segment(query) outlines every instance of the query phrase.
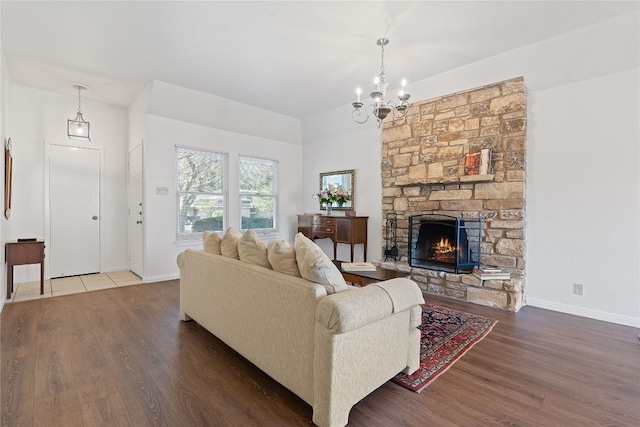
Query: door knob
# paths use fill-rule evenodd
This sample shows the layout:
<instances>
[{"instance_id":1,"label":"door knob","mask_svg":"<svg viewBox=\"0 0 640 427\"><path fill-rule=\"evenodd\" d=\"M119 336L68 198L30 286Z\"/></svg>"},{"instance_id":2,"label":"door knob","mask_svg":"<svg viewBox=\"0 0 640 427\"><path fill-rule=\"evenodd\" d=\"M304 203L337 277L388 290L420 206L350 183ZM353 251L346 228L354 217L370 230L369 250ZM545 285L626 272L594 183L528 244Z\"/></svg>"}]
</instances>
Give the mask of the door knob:
<instances>
[{"instance_id":1,"label":"door knob","mask_svg":"<svg viewBox=\"0 0 640 427\"><path fill-rule=\"evenodd\" d=\"M136 224L142 224L142 221L138 220L137 222L136 220Z\"/></svg>"},{"instance_id":2,"label":"door knob","mask_svg":"<svg viewBox=\"0 0 640 427\"><path fill-rule=\"evenodd\" d=\"M98 218L99 217L94 215L92 218L93 220L97 220Z\"/></svg>"}]
</instances>

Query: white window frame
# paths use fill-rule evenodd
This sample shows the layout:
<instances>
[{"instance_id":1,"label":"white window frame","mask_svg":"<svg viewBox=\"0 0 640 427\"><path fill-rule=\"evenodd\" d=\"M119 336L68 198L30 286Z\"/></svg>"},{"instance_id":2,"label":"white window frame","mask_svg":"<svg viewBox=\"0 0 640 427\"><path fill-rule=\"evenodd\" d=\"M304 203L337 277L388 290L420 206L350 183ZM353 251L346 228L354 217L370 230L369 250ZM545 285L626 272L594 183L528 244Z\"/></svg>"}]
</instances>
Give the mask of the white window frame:
<instances>
[{"instance_id":1,"label":"white window frame","mask_svg":"<svg viewBox=\"0 0 640 427\"><path fill-rule=\"evenodd\" d=\"M238 159L238 188L240 215L239 219L242 232L246 230L242 225L242 198L247 196L254 197L272 197L274 200L273 228L258 228L254 229L257 233L262 234L274 233L279 231L279 182L278 174L279 162L277 159L241 154ZM273 193L271 194L253 193L241 192L241 169L240 165L244 159L264 161L272 163L273 179Z\"/></svg>"},{"instance_id":2,"label":"white window frame","mask_svg":"<svg viewBox=\"0 0 640 427\"><path fill-rule=\"evenodd\" d=\"M223 214L222 227L222 233L226 229L228 222L228 205L229 201L228 192L228 173L229 169L228 165L229 157L228 153L219 151L196 147L177 145L175 147L175 177L176 199L175 203L176 209L176 220L175 224L176 230L176 240L197 240L202 238L202 232L180 232L180 203L182 195L187 194L222 196L222 210ZM179 186L179 153L187 151L203 154L207 154L220 157L222 168L221 174L222 180L222 192L212 192L180 191Z\"/></svg>"}]
</instances>

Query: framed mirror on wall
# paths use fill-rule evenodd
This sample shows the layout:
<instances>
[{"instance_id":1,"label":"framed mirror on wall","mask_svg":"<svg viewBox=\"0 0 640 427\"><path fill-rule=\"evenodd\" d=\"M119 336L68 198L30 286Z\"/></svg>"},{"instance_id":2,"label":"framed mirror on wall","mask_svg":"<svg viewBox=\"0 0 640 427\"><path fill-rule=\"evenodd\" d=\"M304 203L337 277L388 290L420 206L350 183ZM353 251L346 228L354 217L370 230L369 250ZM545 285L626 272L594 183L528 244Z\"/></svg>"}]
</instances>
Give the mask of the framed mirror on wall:
<instances>
[{"instance_id":1,"label":"framed mirror on wall","mask_svg":"<svg viewBox=\"0 0 640 427\"><path fill-rule=\"evenodd\" d=\"M326 191L328 192L331 199L331 209L340 210L353 210L355 205L355 194L354 190L355 182L355 170L343 170L339 171L326 172L320 173L319 180L319 195ZM324 203L319 196L320 210L326 210L327 203Z\"/></svg>"}]
</instances>

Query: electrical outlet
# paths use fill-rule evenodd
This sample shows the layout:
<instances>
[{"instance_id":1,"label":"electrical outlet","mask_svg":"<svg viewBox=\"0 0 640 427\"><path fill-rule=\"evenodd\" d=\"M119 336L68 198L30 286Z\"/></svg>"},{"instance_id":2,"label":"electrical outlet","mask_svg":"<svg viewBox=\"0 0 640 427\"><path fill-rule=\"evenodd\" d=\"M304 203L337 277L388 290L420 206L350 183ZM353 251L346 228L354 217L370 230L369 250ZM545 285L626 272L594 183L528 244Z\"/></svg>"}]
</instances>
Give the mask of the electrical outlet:
<instances>
[{"instance_id":1,"label":"electrical outlet","mask_svg":"<svg viewBox=\"0 0 640 427\"><path fill-rule=\"evenodd\" d=\"M579 283L574 283L573 286L573 293L577 295L584 295L584 285Z\"/></svg>"},{"instance_id":2,"label":"electrical outlet","mask_svg":"<svg viewBox=\"0 0 640 427\"><path fill-rule=\"evenodd\" d=\"M169 188L167 187L157 187L156 190L156 194L159 195L168 195L169 193Z\"/></svg>"}]
</instances>

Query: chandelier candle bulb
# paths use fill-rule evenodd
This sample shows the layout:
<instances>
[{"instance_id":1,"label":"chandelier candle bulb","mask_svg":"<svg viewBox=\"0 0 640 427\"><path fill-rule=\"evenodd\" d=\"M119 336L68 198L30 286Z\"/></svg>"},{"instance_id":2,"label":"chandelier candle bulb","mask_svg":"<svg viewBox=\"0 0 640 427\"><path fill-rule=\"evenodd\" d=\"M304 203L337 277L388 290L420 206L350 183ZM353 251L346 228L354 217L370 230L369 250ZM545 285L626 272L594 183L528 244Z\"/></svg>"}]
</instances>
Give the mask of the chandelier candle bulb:
<instances>
[{"instance_id":1,"label":"chandelier candle bulb","mask_svg":"<svg viewBox=\"0 0 640 427\"><path fill-rule=\"evenodd\" d=\"M360 102L361 100L360 96L361 94L361 90L359 86L356 90L357 98L357 102Z\"/></svg>"}]
</instances>

